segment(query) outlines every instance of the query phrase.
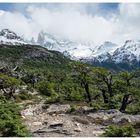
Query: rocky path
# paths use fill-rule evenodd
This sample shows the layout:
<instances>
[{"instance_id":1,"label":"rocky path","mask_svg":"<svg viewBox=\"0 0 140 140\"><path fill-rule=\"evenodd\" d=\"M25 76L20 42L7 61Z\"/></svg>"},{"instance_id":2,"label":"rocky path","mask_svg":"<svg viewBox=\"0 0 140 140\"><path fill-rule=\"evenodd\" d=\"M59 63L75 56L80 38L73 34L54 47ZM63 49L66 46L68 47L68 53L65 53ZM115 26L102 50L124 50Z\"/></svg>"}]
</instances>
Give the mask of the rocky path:
<instances>
[{"instance_id":1,"label":"rocky path","mask_svg":"<svg viewBox=\"0 0 140 140\"><path fill-rule=\"evenodd\" d=\"M38 137L67 137L65 136L73 137L77 136L78 137L91 137L100 136L105 130L107 125L112 124L119 124L117 125L124 123L139 122L140 120L140 116L138 115L134 116L130 115L126 115L118 111L114 110L94 112L90 108L86 107L84 107L77 113L70 113L72 114L67 113L70 109L70 105L67 104L63 105L55 104L49 105L39 104L37 105L31 105L27 108L21 112L23 118L29 130L32 132L33 136Z\"/></svg>"}]
</instances>

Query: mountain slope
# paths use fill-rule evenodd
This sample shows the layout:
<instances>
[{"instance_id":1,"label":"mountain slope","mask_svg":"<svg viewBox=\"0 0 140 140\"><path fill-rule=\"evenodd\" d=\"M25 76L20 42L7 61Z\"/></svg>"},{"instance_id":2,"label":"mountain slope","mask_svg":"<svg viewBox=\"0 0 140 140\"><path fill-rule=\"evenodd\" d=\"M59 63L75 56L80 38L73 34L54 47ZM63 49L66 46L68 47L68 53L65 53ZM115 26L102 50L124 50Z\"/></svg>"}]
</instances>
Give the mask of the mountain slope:
<instances>
[{"instance_id":1,"label":"mountain slope","mask_svg":"<svg viewBox=\"0 0 140 140\"><path fill-rule=\"evenodd\" d=\"M139 61L140 59L140 42L139 40L135 41L131 40L127 40L123 46L115 50L113 54L113 59L116 63L125 62L130 62L130 63L134 61Z\"/></svg>"},{"instance_id":2,"label":"mountain slope","mask_svg":"<svg viewBox=\"0 0 140 140\"><path fill-rule=\"evenodd\" d=\"M96 55L94 56L99 56L99 55L108 53L112 54L119 46L117 44L107 41L105 42L101 45L96 47L98 49L96 49L94 54Z\"/></svg>"},{"instance_id":3,"label":"mountain slope","mask_svg":"<svg viewBox=\"0 0 140 140\"><path fill-rule=\"evenodd\" d=\"M38 69L46 67L46 69L51 69L49 68L56 69L62 69L68 65L70 61L69 59L64 56L64 55L59 52L55 51L51 51L47 49L40 46L30 45L2 45L4 44L0 45L0 65L1 67L6 66L14 65L19 66L26 69L36 68Z\"/></svg>"}]
</instances>

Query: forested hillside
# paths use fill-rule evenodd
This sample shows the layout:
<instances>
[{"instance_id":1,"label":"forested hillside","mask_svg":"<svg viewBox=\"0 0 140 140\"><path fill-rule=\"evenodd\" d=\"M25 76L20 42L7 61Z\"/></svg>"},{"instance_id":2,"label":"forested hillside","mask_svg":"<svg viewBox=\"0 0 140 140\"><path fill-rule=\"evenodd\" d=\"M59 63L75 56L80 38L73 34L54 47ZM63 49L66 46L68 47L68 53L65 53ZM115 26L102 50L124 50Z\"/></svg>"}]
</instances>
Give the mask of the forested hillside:
<instances>
[{"instance_id":1,"label":"forested hillside","mask_svg":"<svg viewBox=\"0 0 140 140\"><path fill-rule=\"evenodd\" d=\"M123 114L138 115L140 114L140 107L139 109L140 101L140 69L134 69L131 71L119 71L111 70L100 67L95 67L75 61L69 59L59 52L55 51L51 51L40 46L26 45L0 45L0 105L1 103L0 112L0 136L34 136L32 132L26 126L20 112L28 107L28 105L39 104L43 101L44 105L58 104L62 105L65 104L69 104L70 108L66 111L70 115L76 113L81 109L79 108L86 106L92 113L100 111L117 110ZM122 122L122 129L115 126L111 126L103 135L104 136L135 136L139 135L138 121L130 122L126 120L125 126ZM98 123L103 121L101 120L97 120ZM128 135L123 134L128 131Z\"/></svg>"}]
</instances>

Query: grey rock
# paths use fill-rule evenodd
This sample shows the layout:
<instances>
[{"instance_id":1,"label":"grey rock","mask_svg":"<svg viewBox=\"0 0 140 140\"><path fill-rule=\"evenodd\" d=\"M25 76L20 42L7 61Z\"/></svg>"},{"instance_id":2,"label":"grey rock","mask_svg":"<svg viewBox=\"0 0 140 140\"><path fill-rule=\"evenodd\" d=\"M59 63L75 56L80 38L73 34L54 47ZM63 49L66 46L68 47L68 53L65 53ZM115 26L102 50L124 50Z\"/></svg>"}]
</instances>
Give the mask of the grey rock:
<instances>
[{"instance_id":1,"label":"grey rock","mask_svg":"<svg viewBox=\"0 0 140 140\"><path fill-rule=\"evenodd\" d=\"M78 127L73 130L77 132L82 132L82 131L81 127Z\"/></svg>"},{"instance_id":2,"label":"grey rock","mask_svg":"<svg viewBox=\"0 0 140 140\"><path fill-rule=\"evenodd\" d=\"M52 106L51 104L47 110L48 114L53 114L54 113L58 114L67 112L70 108L70 105L69 104L61 105L56 104L52 104Z\"/></svg>"},{"instance_id":3,"label":"grey rock","mask_svg":"<svg viewBox=\"0 0 140 140\"><path fill-rule=\"evenodd\" d=\"M34 133L52 133L50 134L55 133L57 133L67 135L72 135L72 133L71 133L66 129L59 128L55 129L48 129L48 127L43 127L45 128L42 128L38 130L33 132Z\"/></svg>"},{"instance_id":4,"label":"grey rock","mask_svg":"<svg viewBox=\"0 0 140 140\"><path fill-rule=\"evenodd\" d=\"M56 129L48 129L48 127L44 127L40 129L37 129L39 130L32 132L35 133L44 133L57 132L60 130Z\"/></svg>"},{"instance_id":5,"label":"grey rock","mask_svg":"<svg viewBox=\"0 0 140 140\"><path fill-rule=\"evenodd\" d=\"M32 125L37 126L43 125L42 124L42 122L33 122Z\"/></svg>"},{"instance_id":6,"label":"grey rock","mask_svg":"<svg viewBox=\"0 0 140 140\"><path fill-rule=\"evenodd\" d=\"M82 124L87 124L88 125L90 123L87 119L87 118L80 117L78 116L74 116L73 119L75 121Z\"/></svg>"},{"instance_id":7,"label":"grey rock","mask_svg":"<svg viewBox=\"0 0 140 140\"><path fill-rule=\"evenodd\" d=\"M61 122L54 122L50 124L48 128L54 128L63 127L63 123Z\"/></svg>"},{"instance_id":8,"label":"grey rock","mask_svg":"<svg viewBox=\"0 0 140 140\"><path fill-rule=\"evenodd\" d=\"M118 110L114 109L111 109L106 112L109 114L120 114L122 113Z\"/></svg>"},{"instance_id":9,"label":"grey rock","mask_svg":"<svg viewBox=\"0 0 140 140\"><path fill-rule=\"evenodd\" d=\"M133 123L138 122L136 123L140 122L140 115L127 115L123 114L122 116L119 115L112 118L112 122L116 124L129 123Z\"/></svg>"}]
</instances>

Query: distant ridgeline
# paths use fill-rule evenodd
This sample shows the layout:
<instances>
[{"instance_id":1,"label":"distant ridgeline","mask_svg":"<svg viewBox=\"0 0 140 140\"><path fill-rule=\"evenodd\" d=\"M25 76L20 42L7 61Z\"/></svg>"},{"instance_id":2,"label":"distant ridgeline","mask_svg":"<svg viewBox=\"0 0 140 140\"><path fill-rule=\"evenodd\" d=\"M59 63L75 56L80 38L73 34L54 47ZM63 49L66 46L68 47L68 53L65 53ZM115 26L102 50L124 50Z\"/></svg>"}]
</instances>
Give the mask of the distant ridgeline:
<instances>
[{"instance_id":1,"label":"distant ridgeline","mask_svg":"<svg viewBox=\"0 0 140 140\"><path fill-rule=\"evenodd\" d=\"M78 42L59 38L54 35L48 34L50 33L41 32L38 34L38 38L36 42L33 38L27 41L12 31L8 29L4 29L0 31L0 44L4 44L5 48L1 46L1 53L0 51L1 56L1 58L3 54L3 58L7 56L7 60L10 56L11 57L11 61L14 61L14 57L17 57L19 60L19 62L24 59L28 59L30 57L35 59L36 58L41 60L46 59L46 56L48 56L46 61L53 61L50 57L53 55L47 55L45 54L50 54L49 52L53 53L56 57L56 51L63 53L61 54L57 52L60 55L57 57L65 57L65 59L77 60L95 66L99 66L119 71L120 70L132 70L140 67L140 41L138 40L135 41L131 40L127 40L122 47L114 43L107 41L105 42L101 45L97 46L92 42ZM35 51L33 55L33 51L31 54L31 47L36 46L34 47ZM17 46L24 46L26 47L19 48L16 50ZM10 54L8 57L8 51L10 52L10 51L15 55ZM40 47L39 46L41 46L48 49L49 50L46 50ZM15 54L11 51L15 51L17 52ZM38 49L37 50L37 45L40 48ZM29 50L29 53L25 52ZM12 49L8 47L10 47L11 45ZM20 54L22 58L18 58L20 57ZM56 60L58 61L62 60L60 59L61 60ZM39 50L39 52L36 51ZM42 51L45 50L45 52ZM51 50L53 51L48 51Z\"/></svg>"}]
</instances>

